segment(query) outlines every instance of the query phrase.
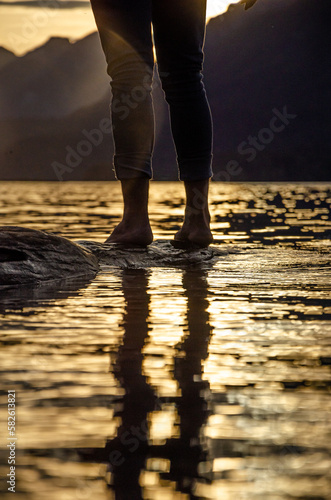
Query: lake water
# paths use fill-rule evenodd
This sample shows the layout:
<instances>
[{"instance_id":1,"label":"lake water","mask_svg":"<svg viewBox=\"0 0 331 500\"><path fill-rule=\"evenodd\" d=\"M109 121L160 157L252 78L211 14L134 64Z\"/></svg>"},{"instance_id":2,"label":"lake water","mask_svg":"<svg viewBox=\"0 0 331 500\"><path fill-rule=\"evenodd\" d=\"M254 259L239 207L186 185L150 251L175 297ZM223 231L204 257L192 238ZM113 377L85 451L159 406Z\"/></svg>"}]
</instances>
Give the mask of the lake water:
<instances>
[{"instance_id":1,"label":"lake water","mask_svg":"<svg viewBox=\"0 0 331 500\"><path fill-rule=\"evenodd\" d=\"M60 286L54 284L0 291L1 305L0 360L1 372L0 451L1 499L34 500L137 500L208 499L219 500L248 500L331 499L331 401L330 397L331 331L331 218L331 184L211 184L211 211L215 245L224 252L208 267L126 269L104 267L93 281L73 280ZM71 239L103 241L122 213L119 183L7 183L0 185L0 225L18 225L58 233ZM155 238L170 239L181 223L184 187L179 183L151 183L150 213ZM7 491L8 457L7 390L16 390L16 494Z\"/></svg>"}]
</instances>

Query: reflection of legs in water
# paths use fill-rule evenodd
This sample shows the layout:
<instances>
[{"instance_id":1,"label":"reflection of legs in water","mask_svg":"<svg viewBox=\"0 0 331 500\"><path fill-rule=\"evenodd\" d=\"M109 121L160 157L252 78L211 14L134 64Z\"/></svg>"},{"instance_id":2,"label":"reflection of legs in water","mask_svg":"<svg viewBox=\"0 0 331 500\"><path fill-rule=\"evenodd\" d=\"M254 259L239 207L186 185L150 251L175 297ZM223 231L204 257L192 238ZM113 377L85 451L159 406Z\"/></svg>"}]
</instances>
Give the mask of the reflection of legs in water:
<instances>
[{"instance_id":1,"label":"reflection of legs in water","mask_svg":"<svg viewBox=\"0 0 331 500\"><path fill-rule=\"evenodd\" d=\"M185 272L183 278L183 286L188 300L187 321L187 335L182 343L177 348L178 354L175 360L175 377L178 381L181 393L178 403L178 412L180 419L180 438L170 439L164 446L156 447L153 451L154 456L164 456L171 460L170 472L161 476L172 481L176 481L178 490L185 493L189 493L193 500L193 490L195 482L200 476L198 470L199 464L206 460L207 454L201 436L201 431L210 413L206 399L209 389L209 382L202 380L203 368L202 364L208 355L208 347L212 330L209 322L206 275L204 271L195 270Z\"/></svg>"},{"instance_id":2,"label":"reflection of legs in water","mask_svg":"<svg viewBox=\"0 0 331 500\"><path fill-rule=\"evenodd\" d=\"M180 402L179 412L181 419L180 428L183 441L192 442L196 443L199 439L200 430L208 415L204 393L209 391L209 382L202 380L203 370L202 362L208 357L208 347L212 331L209 321L209 315L207 311L209 304L207 297L207 288L206 275L204 271L185 271L183 278L183 285L188 299L187 320L187 335L183 342L178 349L178 355L175 360L175 376L179 383L182 395ZM193 404L196 411L191 408Z\"/></svg>"},{"instance_id":3,"label":"reflection of legs in water","mask_svg":"<svg viewBox=\"0 0 331 500\"><path fill-rule=\"evenodd\" d=\"M198 464L206 458L201 440L201 429L206 422L209 414L208 404L205 398L209 391L209 382L202 380L203 369L202 362L208 357L208 347L212 331L209 321L206 277L205 272L193 271L186 271L183 277L183 285L188 299L187 320L187 335L180 347L175 362L175 376L179 383L181 394L178 406L178 411L180 418L180 440L183 456L182 460L173 461L170 473L179 483L180 491L192 492L192 488L198 476Z\"/></svg>"},{"instance_id":4,"label":"reflection of legs in water","mask_svg":"<svg viewBox=\"0 0 331 500\"><path fill-rule=\"evenodd\" d=\"M107 442L105 448L83 449L77 450L81 460L88 462L97 462L108 463L112 474L111 481L116 500L142 500L142 494L139 482L140 473L144 469L148 448L148 413L154 410L156 403L156 397L153 390L148 384L145 377L142 373L142 365L143 357L142 350L148 336L149 296L147 293L148 277L145 270L124 270L122 277L122 284L125 301L125 311L123 317L123 326L124 330L123 343L119 348L113 368L114 373L125 393L119 402L119 409L114 415L121 418L121 423L117 431L117 436Z\"/></svg>"},{"instance_id":5,"label":"reflection of legs in water","mask_svg":"<svg viewBox=\"0 0 331 500\"><path fill-rule=\"evenodd\" d=\"M106 449L112 475L112 481L116 496L116 500L137 500L142 499L141 488L139 484L139 478L141 471L144 467L147 453L148 423L147 419L148 413L154 409L156 397L142 373L142 365L143 357L142 350L148 334L149 297L147 293L148 278L144 270L123 271L123 288L126 305L123 320L124 331L123 344L120 346L114 368L115 375L126 392L121 401L122 409L115 414L121 417L121 424L117 432L117 437L106 444Z\"/></svg>"},{"instance_id":6,"label":"reflection of legs in water","mask_svg":"<svg viewBox=\"0 0 331 500\"><path fill-rule=\"evenodd\" d=\"M201 478L198 471L199 464L207 458L200 432L208 418L209 412L206 394L210 388L208 382L202 380L203 369L202 364L208 354L208 346L212 330L209 323L206 276L204 270L185 271L183 278L183 285L188 302L187 319L187 334L182 344L177 347L178 354L175 359L175 376L181 390L181 396L178 401L177 407L180 420L180 438L169 439L164 445L148 445L148 414L156 409L156 396L142 373L143 350L148 334L149 297L147 293L148 278L145 270L123 271L123 288L126 305L123 320L124 333L123 342L119 349L113 369L116 377L125 391L124 397L120 399L121 409L115 414L122 419L116 437L108 441L104 449L77 450L82 460L89 462L108 462L112 477L111 481L116 500L142 500L143 496L139 482L140 475L145 466L146 457L167 458L170 462L170 471L161 477L177 482L177 490L190 494L190 498L195 498L192 492L196 479Z\"/></svg>"},{"instance_id":7,"label":"reflection of legs in water","mask_svg":"<svg viewBox=\"0 0 331 500\"><path fill-rule=\"evenodd\" d=\"M175 377L179 383L181 394L178 404L178 411L180 419L180 438L168 440L165 445L157 446L148 445L148 413L154 410L156 399L154 393L142 374L143 348L148 336L149 297L147 293L148 280L145 271L132 270L123 272L123 287L126 304L126 308L123 320L124 332L123 343L119 350L114 368L116 376L125 391L122 410L118 414L122 421L117 433L117 437L107 443L106 448L109 459L116 499L124 499L137 500L142 498L139 476L144 467L147 456L166 457L171 463L169 474L162 476L177 482L179 491L192 493L195 480L199 477L198 466L206 457L201 440L201 430L209 415L209 411L205 396L209 389L208 382L202 380L203 367L202 362L207 358L209 341L212 331L209 323L206 276L204 272L197 270L184 272L183 285L188 300L187 321L187 335L178 349L178 355L175 360Z\"/></svg>"},{"instance_id":8,"label":"reflection of legs in water","mask_svg":"<svg viewBox=\"0 0 331 500\"><path fill-rule=\"evenodd\" d=\"M124 200L123 220L107 241L147 245L153 240L147 214L148 182L152 175L151 160L154 142L154 121L151 90L154 60L151 23L153 27L157 58L162 85L170 110L172 132L176 148L180 175L185 184L187 203L183 231L176 235L176 240L182 243L206 246L211 242L208 207L208 182L211 175L212 126L210 111L202 79L203 48L205 29L206 0L139 0L91 0L93 10L107 61L107 70L112 79L112 114L115 148L114 164L117 178L121 180ZM203 210L198 204L192 205L198 191L205 201Z\"/></svg>"}]
</instances>

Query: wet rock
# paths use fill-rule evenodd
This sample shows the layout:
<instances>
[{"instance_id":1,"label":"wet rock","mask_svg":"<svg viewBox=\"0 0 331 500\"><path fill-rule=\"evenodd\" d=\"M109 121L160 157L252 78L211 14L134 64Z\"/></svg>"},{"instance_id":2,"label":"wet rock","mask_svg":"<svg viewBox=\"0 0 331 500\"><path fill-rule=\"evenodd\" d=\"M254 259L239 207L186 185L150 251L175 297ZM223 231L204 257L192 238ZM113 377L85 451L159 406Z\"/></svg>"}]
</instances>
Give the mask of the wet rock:
<instances>
[{"instance_id":1,"label":"wet rock","mask_svg":"<svg viewBox=\"0 0 331 500\"><path fill-rule=\"evenodd\" d=\"M171 244L169 240L155 240L152 244L145 248L134 247L132 248L126 248L116 244L108 243L101 243L90 241L77 241L78 244L89 250L98 258L100 266L114 266L124 268L146 269L152 267L170 267L183 268L195 266L205 266L210 267L215 261L219 255L227 254L228 252L211 246L207 248L196 250L189 250L175 249Z\"/></svg>"},{"instance_id":2,"label":"wet rock","mask_svg":"<svg viewBox=\"0 0 331 500\"><path fill-rule=\"evenodd\" d=\"M221 251L214 247L192 251L173 248L169 240L157 240L146 248L126 248L119 245L85 241L72 242L63 237L41 231L14 226L0 227L0 285L20 285L72 278L81 276L89 278L94 277L100 267L111 266L123 268L175 267L179 268L197 266L211 266L218 256L227 252Z\"/></svg>"},{"instance_id":3,"label":"wet rock","mask_svg":"<svg viewBox=\"0 0 331 500\"><path fill-rule=\"evenodd\" d=\"M40 231L14 226L0 227L0 285L15 285L40 282L51 280L58 280L83 276L92 277L98 272L98 259L88 250L62 237Z\"/></svg>"}]
</instances>

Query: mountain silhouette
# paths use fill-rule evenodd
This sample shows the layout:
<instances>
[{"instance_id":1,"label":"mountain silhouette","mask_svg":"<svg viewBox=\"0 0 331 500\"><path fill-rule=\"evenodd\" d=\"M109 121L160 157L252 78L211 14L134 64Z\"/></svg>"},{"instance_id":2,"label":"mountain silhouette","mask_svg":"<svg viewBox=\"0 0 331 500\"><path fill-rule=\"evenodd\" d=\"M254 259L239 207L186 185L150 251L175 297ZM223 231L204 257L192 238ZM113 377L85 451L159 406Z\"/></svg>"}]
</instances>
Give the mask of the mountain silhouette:
<instances>
[{"instance_id":1,"label":"mountain silhouette","mask_svg":"<svg viewBox=\"0 0 331 500\"><path fill-rule=\"evenodd\" d=\"M205 81L214 119L214 171L216 180L233 181L305 181L330 180L330 82L331 78L328 49L330 40L330 0L259 0L252 9L245 12L243 4L232 4L226 13L211 20L207 28L205 51ZM49 180L114 180L111 164L113 148L109 124L110 85L98 36L94 33L75 43L63 38L52 38L47 43L21 58L0 47L0 179ZM154 157L154 179L177 179L174 147L171 139L168 112L157 77L154 86L154 103L157 121L156 142ZM106 132L92 132L101 128Z\"/></svg>"},{"instance_id":2,"label":"mountain silhouette","mask_svg":"<svg viewBox=\"0 0 331 500\"><path fill-rule=\"evenodd\" d=\"M1 94L6 94L6 99L1 108L1 116L8 118L53 118L61 118L98 102L105 97L109 86L106 71L106 66L103 55L99 48L96 33L81 40L77 43L70 43L68 39L62 38L52 38L44 45L28 53L24 57L19 57L2 71L0 84Z\"/></svg>"},{"instance_id":3,"label":"mountain silhouette","mask_svg":"<svg viewBox=\"0 0 331 500\"><path fill-rule=\"evenodd\" d=\"M14 54L8 50L2 47L0 47L0 70L6 66L8 64L15 60L16 58Z\"/></svg>"},{"instance_id":4,"label":"mountain silhouette","mask_svg":"<svg viewBox=\"0 0 331 500\"><path fill-rule=\"evenodd\" d=\"M244 180L330 180L329 165L330 149L331 69L329 61L331 6L329 0L259 0L253 8L245 12L239 5L232 5L226 14L210 21L208 28L205 51L206 55L205 70L208 93L214 114L215 150L215 166L225 166L229 160L237 160L242 170L238 178ZM259 147L254 160L248 161L249 156L238 153L238 146L252 137L256 137L262 129L268 128L274 114L273 109L283 112L284 106L295 119L290 119L284 130L269 137L266 131L262 135L267 144L258 141ZM239 180L235 176L230 180Z\"/></svg>"}]
</instances>

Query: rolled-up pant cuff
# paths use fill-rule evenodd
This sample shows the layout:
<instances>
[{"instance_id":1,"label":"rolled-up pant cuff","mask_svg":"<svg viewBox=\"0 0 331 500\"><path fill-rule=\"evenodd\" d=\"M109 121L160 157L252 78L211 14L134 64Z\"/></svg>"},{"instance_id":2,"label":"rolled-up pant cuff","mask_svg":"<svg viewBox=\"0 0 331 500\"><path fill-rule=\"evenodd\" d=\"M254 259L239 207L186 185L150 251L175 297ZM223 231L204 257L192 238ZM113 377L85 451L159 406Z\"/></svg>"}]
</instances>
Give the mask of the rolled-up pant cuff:
<instances>
[{"instance_id":1,"label":"rolled-up pant cuff","mask_svg":"<svg viewBox=\"0 0 331 500\"><path fill-rule=\"evenodd\" d=\"M207 158L206 157L200 158L192 158L178 161L179 169L179 176L180 180L185 181L196 181L203 180L211 178L213 174L212 169L212 155Z\"/></svg>"},{"instance_id":2,"label":"rolled-up pant cuff","mask_svg":"<svg viewBox=\"0 0 331 500\"><path fill-rule=\"evenodd\" d=\"M121 155L114 155L114 167L116 178L119 180L131 179L136 178L141 178L143 177L151 179L152 177L152 166L151 162L150 155L146 156L141 154L125 154Z\"/></svg>"}]
</instances>

